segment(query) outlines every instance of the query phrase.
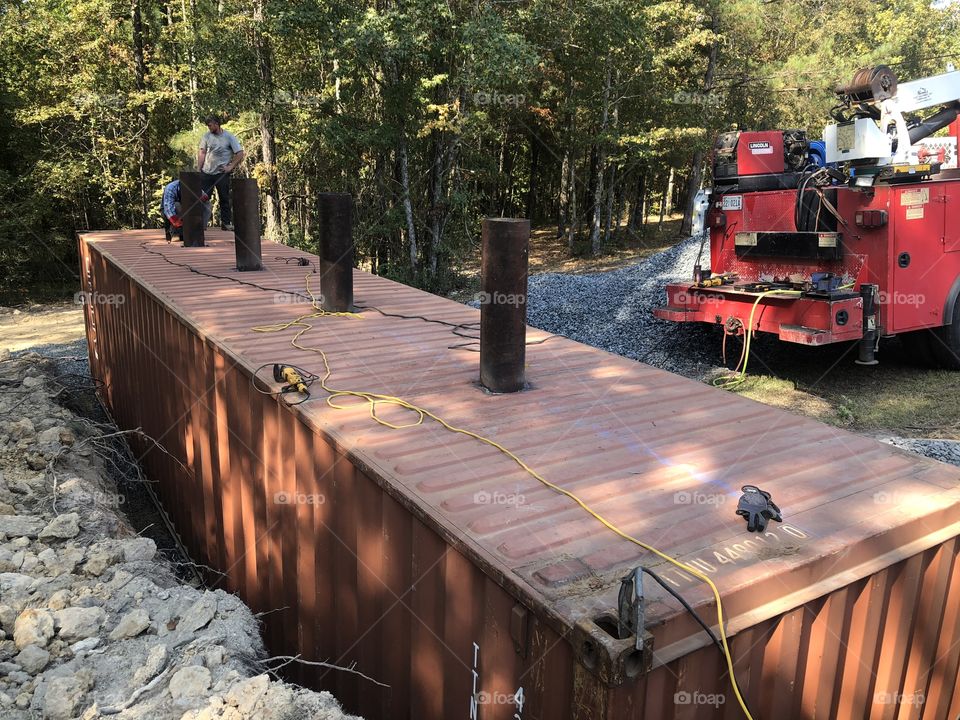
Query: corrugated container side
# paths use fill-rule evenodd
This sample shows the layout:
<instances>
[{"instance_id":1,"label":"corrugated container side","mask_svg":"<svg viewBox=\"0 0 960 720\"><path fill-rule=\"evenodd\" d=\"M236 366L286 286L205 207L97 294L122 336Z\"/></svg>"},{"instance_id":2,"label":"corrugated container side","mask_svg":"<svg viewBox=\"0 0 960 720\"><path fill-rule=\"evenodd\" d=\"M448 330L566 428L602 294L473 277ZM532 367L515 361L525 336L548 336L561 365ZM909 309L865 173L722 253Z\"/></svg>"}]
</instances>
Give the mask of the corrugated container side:
<instances>
[{"instance_id":1,"label":"corrugated container side","mask_svg":"<svg viewBox=\"0 0 960 720\"><path fill-rule=\"evenodd\" d=\"M167 452L142 439L132 442L193 559L220 571L210 583L237 593L263 618L265 639L272 653L349 666L390 687L385 689L354 674L317 667L290 668L296 680L331 690L349 709L370 718L594 719L741 718L719 652L709 645L673 660L621 685L609 686L582 665L573 635L564 636L544 608L524 605L486 568L471 560L468 549L385 484L356 466L338 446L293 411L254 391L247 370L121 271L91 245L80 242L86 290L126 296L122 304L88 304L85 308L93 374L105 381L104 400L121 428L140 428ZM739 678L756 718L932 718L955 720L960 712L956 675L960 661L960 559L957 538L953 538L739 632L731 641ZM521 712L509 699L522 687L525 702Z\"/></svg>"}]
</instances>

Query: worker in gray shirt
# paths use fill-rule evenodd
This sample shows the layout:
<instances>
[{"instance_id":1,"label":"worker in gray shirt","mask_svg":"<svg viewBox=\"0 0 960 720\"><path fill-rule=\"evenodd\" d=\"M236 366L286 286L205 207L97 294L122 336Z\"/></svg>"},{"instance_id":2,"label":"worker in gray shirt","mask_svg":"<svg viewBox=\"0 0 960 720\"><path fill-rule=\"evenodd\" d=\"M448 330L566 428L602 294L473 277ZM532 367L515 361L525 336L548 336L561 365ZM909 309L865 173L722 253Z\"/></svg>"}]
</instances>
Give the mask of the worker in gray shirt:
<instances>
[{"instance_id":1,"label":"worker in gray shirt","mask_svg":"<svg viewBox=\"0 0 960 720\"><path fill-rule=\"evenodd\" d=\"M232 219L232 209L230 199L230 174L243 159L245 154L236 136L221 127L221 117L211 114L204 120L209 130L201 138L198 155L198 166L204 176L203 181L203 189L208 195L212 195L212 190L216 188L220 206L221 230L233 230Z\"/></svg>"}]
</instances>

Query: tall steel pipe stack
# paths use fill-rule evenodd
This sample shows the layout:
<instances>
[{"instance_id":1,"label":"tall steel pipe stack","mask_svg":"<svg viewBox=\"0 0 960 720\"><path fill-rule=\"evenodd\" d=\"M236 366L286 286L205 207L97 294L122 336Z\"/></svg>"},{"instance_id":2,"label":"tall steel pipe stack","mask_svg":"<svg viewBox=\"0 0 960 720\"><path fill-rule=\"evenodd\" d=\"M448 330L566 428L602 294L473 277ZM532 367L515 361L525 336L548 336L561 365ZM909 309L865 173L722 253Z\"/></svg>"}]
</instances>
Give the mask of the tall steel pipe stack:
<instances>
[{"instance_id":1,"label":"tall steel pipe stack","mask_svg":"<svg viewBox=\"0 0 960 720\"><path fill-rule=\"evenodd\" d=\"M204 190L202 173L194 171L182 171L179 176L180 182L180 187L182 227L182 235L184 247L201 247L205 246L204 231L204 204L201 199Z\"/></svg>"},{"instance_id":2,"label":"tall steel pipe stack","mask_svg":"<svg viewBox=\"0 0 960 720\"><path fill-rule=\"evenodd\" d=\"M259 209L259 196L258 185L256 179L237 178L232 180L231 194L233 203L235 235L235 249L237 269L241 271L253 271L262 270L261 237L261 227Z\"/></svg>"},{"instance_id":3,"label":"tall steel pipe stack","mask_svg":"<svg viewBox=\"0 0 960 720\"><path fill-rule=\"evenodd\" d=\"M321 305L324 310L331 312L349 312L353 310L353 270L354 250L352 234L352 196L347 193L321 193L318 200L319 218L319 253L320 285L322 296Z\"/></svg>"},{"instance_id":4,"label":"tall steel pipe stack","mask_svg":"<svg viewBox=\"0 0 960 720\"><path fill-rule=\"evenodd\" d=\"M503 218L488 218L483 221L482 232L480 360L480 380L482 385L493 392L506 393L522 390L525 384L526 307L530 224L529 219Z\"/></svg>"}]
</instances>

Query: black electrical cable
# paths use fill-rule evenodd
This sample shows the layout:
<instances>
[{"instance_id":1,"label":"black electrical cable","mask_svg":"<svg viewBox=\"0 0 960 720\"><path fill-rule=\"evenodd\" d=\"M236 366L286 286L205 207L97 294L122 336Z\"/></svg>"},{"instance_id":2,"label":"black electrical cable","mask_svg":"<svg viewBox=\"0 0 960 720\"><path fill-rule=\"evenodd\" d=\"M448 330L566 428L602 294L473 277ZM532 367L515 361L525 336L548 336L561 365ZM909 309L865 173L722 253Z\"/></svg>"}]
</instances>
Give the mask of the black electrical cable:
<instances>
[{"instance_id":1,"label":"black electrical cable","mask_svg":"<svg viewBox=\"0 0 960 720\"><path fill-rule=\"evenodd\" d=\"M652 578L666 591L680 603L685 609L701 627L720 651L724 653L723 647L720 640L710 627L700 616L697 612L679 593L668 585L667 582L651 569L641 566L640 568L643 573L647 574Z\"/></svg>"},{"instance_id":2,"label":"black electrical cable","mask_svg":"<svg viewBox=\"0 0 960 720\"><path fill-rule=\"evenodd\" d=\"M251 377L251 386L260 394L272 397L281 397L292 393L284 388L278 391L262 390L257 384L260 372L266 368L279 364L293 369L299 374L303 383L308 389L315 381L319 379L319 376L291 363L265 363L256 369ZM304 397L295 402L285 400L285 404L292 406L302 404L311 398L311 393L303 393Z\"/></svg>"},{"instance_id":3,"label":"black electrical cable","mask_svg":"<svg viewBox=\"0 0 960 720\"><path fill-rule=\"evenodd\" d=\"M652 578L667 592L675 599L679 602L710 638L712 642L718 649L723 657L726 657L726 653L722 644L719 638L697 612L676 590L669 586L667 582L654 571L646 567L640 566L640 570ZM747 706L748 711L753 716L753 711ZM642 632L643 628L639 628L636 632ZM744 705L746 705L746 698L743 698Z\"/></svg>"},{"instance_id":4,"label":"black electrical cable","mask_svg":"<svg viewBox=\"0 0 960 720\"><path fill-rule=\"evenodd\" d=\"M214 279L220 279L266 291L271 291L283 294L296 296L308 301L312 304L314 299L303 293L292 290L276 288L247 281L232 277L205 272L185 263L174 261L161 252L150 249L145 241L139 244L145 252L158 256L171 265L184 268L193 273ZM478 337L460 334L459 330L467 331L479 328L470 328L477 322L465 323L454 323L414 314L410 315L385 311L375 306L370 306L355 304L354 307L359 310L372 310L386 317L402 319L417 320L437 324L451 328L451 332L457 336L479 341ZM529 345L537 345L542 344L561 335L554 334L540 340L525 343ZM474 343L464 343L456 345L448 346L448 349L467 349L473 351L468 346ZM278 260L298 259L277 256Z\"/></svg>"}]
</instances>

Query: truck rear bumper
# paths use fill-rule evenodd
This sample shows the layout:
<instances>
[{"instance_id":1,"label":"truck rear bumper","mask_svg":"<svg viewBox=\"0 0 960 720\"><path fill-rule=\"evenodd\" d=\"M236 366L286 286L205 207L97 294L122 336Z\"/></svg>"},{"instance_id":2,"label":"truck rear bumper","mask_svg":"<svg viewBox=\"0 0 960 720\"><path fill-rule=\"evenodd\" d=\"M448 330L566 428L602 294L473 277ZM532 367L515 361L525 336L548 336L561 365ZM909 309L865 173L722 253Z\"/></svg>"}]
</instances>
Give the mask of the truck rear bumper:
<instances>
[{"instance_id":1,"label":"truck rear bumper","mask_svg":"<svg viewBox=\"0 0 960 720\"><path fill-rule=\"evenodd\" d=\"M862 299L858 297L836 300L802 297L769 295L761 299L753 316L753 330L775 334L783 341L815 346L861 339L863 332ZM732 317L747 327L758 294L739 291L729 287L703 288L675 284L667 286L668 306L654 310L655 317L675 322L700 322L723 326Z\"/></svg>"}]
</instances>

